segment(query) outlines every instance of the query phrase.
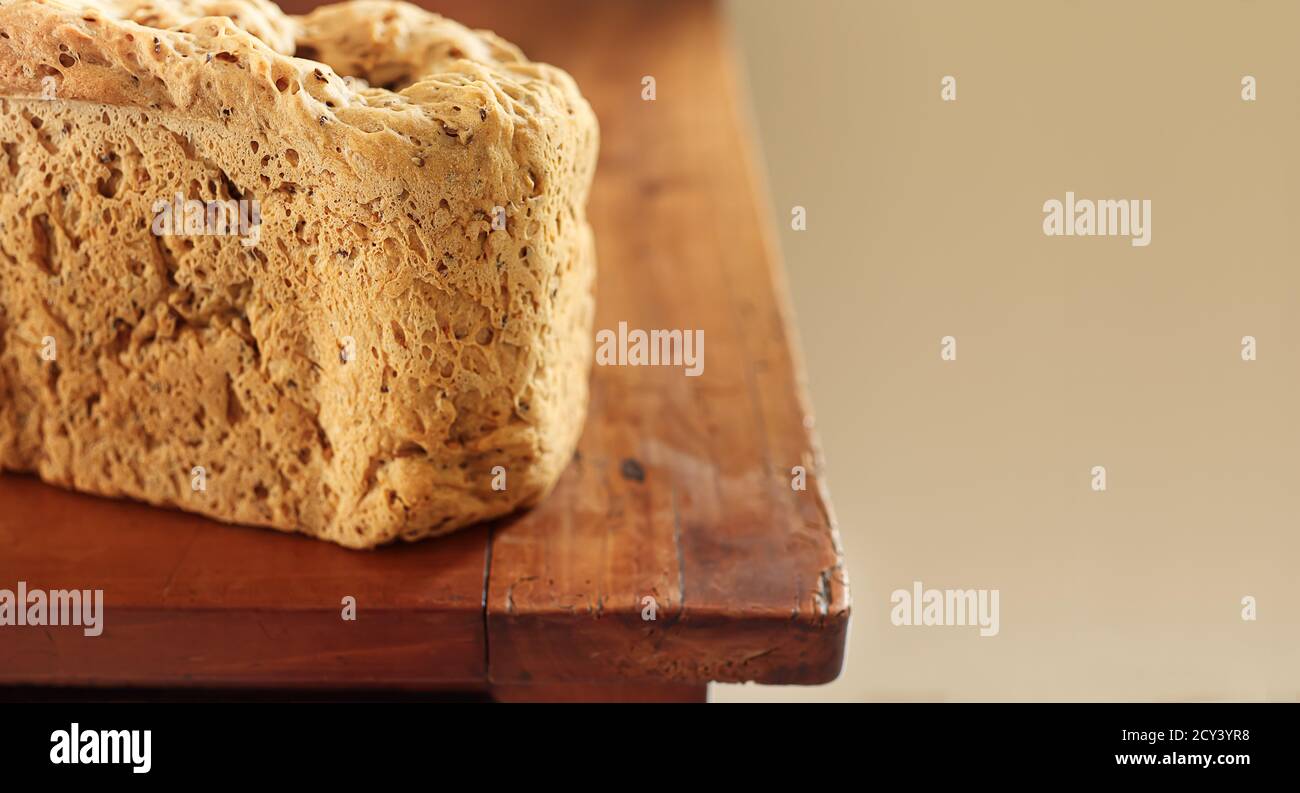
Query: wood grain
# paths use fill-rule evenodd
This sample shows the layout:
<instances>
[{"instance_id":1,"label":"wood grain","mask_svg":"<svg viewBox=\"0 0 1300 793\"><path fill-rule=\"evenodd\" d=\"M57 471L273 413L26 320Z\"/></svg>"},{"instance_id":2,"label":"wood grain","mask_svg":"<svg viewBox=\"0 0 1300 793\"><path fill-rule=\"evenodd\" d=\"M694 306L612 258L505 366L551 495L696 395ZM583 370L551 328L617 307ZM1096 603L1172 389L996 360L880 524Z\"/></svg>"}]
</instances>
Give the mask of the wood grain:
<instances>
[{"instance_id":1,"label":"wood grain","mask_svg":"<svg viewBox=\"0 0 1300 793\"><path fill-rule=\"evenodd\" d=\"M2 476L0 486L0 588L13 590L21 580L31 589L103 589L105 614L103 635L87 638L79 627L0 627L0 685L163 685L426 686L482 681L487 664L481 599L486 563L486 527L452 535L446 541L360 553L298 536L219 524L197 516L62 491L28 477ZM358 620L342 620L343 597L356 598Z\"/></svg>"},{"instance_id":2,"label":"wood grain","mask_svg":"<svg viewBox=\"0 0 1300 793\"><path fill-rule=\"evenodd\" d=\"M304 688L474 689L512 700L632 696L699 700L707 680L821 683L839 674L849 615L848 590L793 340L792 325L742 112L725 25L715 4L704 2L475 2L438 2L440 12L514 40L532 57L565 67L575 76L602 123L602 153L591 205L600 265L597 326L705 330L705 374L691 379L672 367L595 367L590 417L577 455L553 495L532 512L417 545L357 553L300 537L219 525L194 516L63 492L22 477L0 477L0 587L103 588L107 602L105 635L86 639L77 628L0 628L0 685ZM808 468L808 490L790 489L792 466ZM345 594L358 598L358 620L339 619ZM645 75L656 78L657 100L640 99ZM646 596L658 606L654 621L641 619Z\"/></svg>"},{"instance_id":3,"label":"wood grain","mask_svg":"<svg viewBox=\"0 0 1300 793\"><path fill-rule=\"evenodd\" d=\"M818 683L839 673L849 610L847 583L826 497L819 484L810 415L792 346L792 326L739 111L731 50L719 10L711 3L530 4L494 20L497 31L529 48L530 56L559 63L575 75L602 122L602 151L591 208L600 262L597 326L704 330L706 371L696 379L667 367L596 367L591 416L576 459L551 499L533 514L494 530L488 604L492 680L755 680L774 683ZM791 490L791 467L809 469L809 490ZM655 621L642 620L643 598L650 596L660 605ZM642 77L655 77L657 100L642 100ZM474 2L456 10L469 18L494 10ZM628 459L644 470L644 482L623 474ZM544 37L562 19L564 37ZM572 42L617 42L616 46L572 46Z\"/></svg>"}]
</instances>

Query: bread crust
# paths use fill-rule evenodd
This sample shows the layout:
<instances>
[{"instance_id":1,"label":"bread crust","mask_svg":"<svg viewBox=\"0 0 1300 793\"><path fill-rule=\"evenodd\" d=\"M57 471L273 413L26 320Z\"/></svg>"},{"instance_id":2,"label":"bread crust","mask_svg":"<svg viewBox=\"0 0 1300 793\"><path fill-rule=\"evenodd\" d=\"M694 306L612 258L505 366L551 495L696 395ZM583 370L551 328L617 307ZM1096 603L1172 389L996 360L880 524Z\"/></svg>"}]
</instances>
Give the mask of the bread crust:
<instances>
[{"instance_id":1,"label":"bread crust","mask_svg":"<svg viewBox=\"0 0 1300 793\"><path fill-rule=\"evenodd\" d=\"M599 146L596 118L567 73L529 61L512 45L401 2L342 2L296 18L261 0L14 0L0 9L0 469L35 472L46 481L83 491L178 507L225 521L297 531L357 548L436 535L531 504L551 489L573 452L585 412L592 343L594 244L584 211ZM233 235L153 233L159 205L175 197L203 202L257 201L261 222L255 242Z\"/></svg>"}]
</instances>

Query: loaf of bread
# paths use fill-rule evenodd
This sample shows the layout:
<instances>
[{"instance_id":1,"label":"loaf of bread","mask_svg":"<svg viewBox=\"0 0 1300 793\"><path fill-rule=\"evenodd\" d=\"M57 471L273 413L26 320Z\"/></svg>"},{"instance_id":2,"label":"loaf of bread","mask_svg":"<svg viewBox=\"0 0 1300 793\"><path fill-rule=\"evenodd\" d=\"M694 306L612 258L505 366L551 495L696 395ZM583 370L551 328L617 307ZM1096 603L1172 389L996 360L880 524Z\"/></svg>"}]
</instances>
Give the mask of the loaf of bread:
<instances>
[{"instance_id":1,"label":"loaf of bread","mask_svg":"<svg viewBox=\"0 0 1300 793\"><path fill-rule=\"evenodd\" d=\"M594 244L584 211L599 144L595 117L567 73L526 59L514 45L403 3L372 0L339 3L297 18L265 0L0 0L0 470L26 472L75 490L175 507L235 523L302 532L357 549L436 535L534 503L552 487L572 455L584 416L592 351Z\"/></svg>"}]
</instances>

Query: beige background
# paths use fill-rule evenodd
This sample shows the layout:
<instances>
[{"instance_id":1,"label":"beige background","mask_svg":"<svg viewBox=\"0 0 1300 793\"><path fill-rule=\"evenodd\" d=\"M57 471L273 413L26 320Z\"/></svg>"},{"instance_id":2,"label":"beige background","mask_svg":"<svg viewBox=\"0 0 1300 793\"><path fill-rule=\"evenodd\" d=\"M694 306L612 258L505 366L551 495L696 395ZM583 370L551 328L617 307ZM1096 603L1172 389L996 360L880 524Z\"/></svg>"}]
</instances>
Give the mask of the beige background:
<instances>
[{"instance_id":1,"label":"beige background","mask_svg":"<svg viewBox=\"0 0 1300 793\"><path fill-rule=\"evenodd\" d=\"M854 612L846 670L839 681L816 689L714 686L713 701L760 699L1167 700L1300 699L1300 418L1300 278L1297 231L1300 123L1300 5L1287 3L916 2L734 0L731 5L762 148L853 586ZM893 627L888 593L915 580L933 588L1000 588L1001 634L981 639L974 628ZM1137 249L1121 238L1047 238L1042 232L1042 203L1071 191L1085 198L1151 198L1153 243ZM1258 102L1242 102L1240 80L1246 73L1258 78ZM807 206L808 231L790 231L790 207ZM1241 361L1241 336L1258 337L1258 361ZM1108 492L1090 490L1093 465L1108 467ZM940 361L939 339L957 337L958 361ZM958 101L940 101L940 79L957 77ZM1258 599L1258 622L1242 621L1240 599Z\"/></svg>"}]
</instances>

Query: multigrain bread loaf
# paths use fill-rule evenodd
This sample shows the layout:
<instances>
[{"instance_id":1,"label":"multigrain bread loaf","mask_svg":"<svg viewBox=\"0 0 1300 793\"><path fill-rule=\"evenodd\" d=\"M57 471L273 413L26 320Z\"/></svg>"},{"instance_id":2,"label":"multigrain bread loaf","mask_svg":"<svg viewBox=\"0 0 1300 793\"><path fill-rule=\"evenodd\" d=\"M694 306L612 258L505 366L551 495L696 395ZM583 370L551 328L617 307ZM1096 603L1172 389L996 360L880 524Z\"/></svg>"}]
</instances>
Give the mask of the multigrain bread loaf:
<instances>
[{"instance_id":1,"label":"multigrain bread loaf","mask_svg":"<svg viewBox=\"0 0 1300 793\"><path fill-rule=\"evenodd\" d=\"M43 480L83 491L174 506L231 522L299 531L355 548L436 535L534 503L551 488L573 452L585 411L592 344L594 246L584 210L599 143L595 117L567 74L526 60L513 45L405 4L375 0L336 4L296 18L260 0L0 0L0 469L36 472Z\"/></svg>"}]
</instances>

